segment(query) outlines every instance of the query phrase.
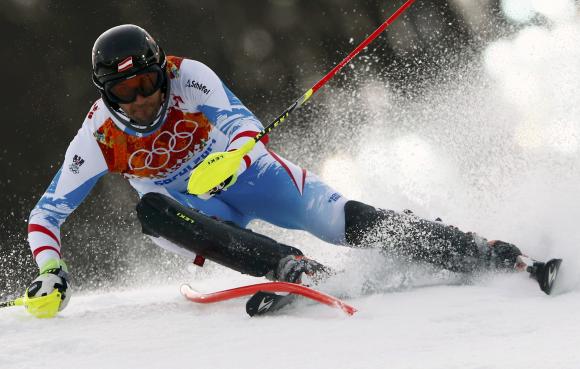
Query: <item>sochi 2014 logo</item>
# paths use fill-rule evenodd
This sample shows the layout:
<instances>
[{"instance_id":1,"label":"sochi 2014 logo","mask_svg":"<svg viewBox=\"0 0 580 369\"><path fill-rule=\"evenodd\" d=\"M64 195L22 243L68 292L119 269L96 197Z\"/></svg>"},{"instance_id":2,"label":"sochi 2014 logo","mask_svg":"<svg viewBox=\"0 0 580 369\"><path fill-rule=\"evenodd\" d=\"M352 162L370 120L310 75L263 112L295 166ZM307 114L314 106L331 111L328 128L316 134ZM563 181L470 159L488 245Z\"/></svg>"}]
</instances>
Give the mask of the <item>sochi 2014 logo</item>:
<instances>
[{"instance_id":1,"label":"sochi 2014 logo","mask_svg":"<svg viewBox=\"0 0 580 369\"><path fill-rule=\"evenodd\" d=\"M155 170L163 168L169 163L173 154L184 152L192 149L191 147L194 142L194 135L198 127L198 123L190 120L179 120L174 127L173 132L165 131L161 132L155 139L152 144L151 150L143 149L138 150L132 153L128 160L128 165L131 170L142 170L144 169ZM178 131L178 127L185 122L195 125L192 130L184 131Z\"/></svg>"},{"instance_id":2,"label":"sochi 2014 logo","mask_svg":"<svg viewBox=\"0 0 580 369\"><path fill-rule=\"evenodd\" d=\"M80 166L82 166L85 161L78 155L74 155L72 164L69 167L69 169L72 173L77 174L79 173Z\"/></svg>"}]
</instances>

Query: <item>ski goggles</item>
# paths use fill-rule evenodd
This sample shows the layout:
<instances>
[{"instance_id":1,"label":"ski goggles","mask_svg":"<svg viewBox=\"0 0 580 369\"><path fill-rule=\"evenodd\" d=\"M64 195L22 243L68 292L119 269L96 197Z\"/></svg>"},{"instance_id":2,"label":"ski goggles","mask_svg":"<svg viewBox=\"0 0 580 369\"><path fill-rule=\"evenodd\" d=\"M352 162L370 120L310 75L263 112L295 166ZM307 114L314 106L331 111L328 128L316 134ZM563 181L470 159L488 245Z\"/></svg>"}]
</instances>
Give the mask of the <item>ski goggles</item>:
<instances>
[{"instance_id":1,"label":"ski goggles","mask_svg":"<svg viewBox=\"0 0 580 369\"><path fill-rule=\"evenodd\" d=\"M155 65L127 78L120 79L109 81L104 84L104 91L107 97L111 102L125 104L133 103L136 99L138 95L145 97L150 96L160 89L163 84L165 76L164 77L163 72L159 66Z\"/></svg>"}]
</instances>

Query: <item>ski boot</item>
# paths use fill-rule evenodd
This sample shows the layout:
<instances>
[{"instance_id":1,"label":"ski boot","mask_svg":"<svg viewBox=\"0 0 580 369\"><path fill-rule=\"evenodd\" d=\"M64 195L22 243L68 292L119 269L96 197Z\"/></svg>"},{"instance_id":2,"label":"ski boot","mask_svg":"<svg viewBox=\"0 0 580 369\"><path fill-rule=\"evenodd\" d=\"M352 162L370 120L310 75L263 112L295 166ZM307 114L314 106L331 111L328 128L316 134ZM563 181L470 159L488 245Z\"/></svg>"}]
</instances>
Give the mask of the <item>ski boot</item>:
<instances>
[{"instance_id":1,"label":"ski boot","mask_svg":"<svg viewBox=\"0 0 580 369\"><path fill-rule=\"evenodd\" d=\"M301 284L309 286L316 284L330 275L329 270L321 264L313 260L300 255L288 255L280 260L277 268L272 275L266 276L270 279L278 281ZM265 292L261 291L254 294L246 303L246 311L250 316L261 315L279 310L285 306L293 302L298 296L294 294L282 294L271 292Z\"/></svg>"},{"instance_id":2,"label":"ski boot","mask_svg":"<svg viewBox=\"0 0 580 369\"><path fill-rule=\"evenodd\" d=\"M491 241L488 243L489 249L489 259L492 265L499 269L518 271L528 271L530 278L535 279L543 292L549 295L552 291L562 260L563 259L552 259L547 262L541 262L530 258L522 253L515 245L500 241Z\"/></svg>"},{"instance_id":3,"label":"ski boot","mask_svg":"<svg viewBox=\"0 0 580 369\"><path fill-rule=\"evenodd\" d=\"M487 257L490 267L508 271L521 271L525 270L525 265L522 265L522 261L520 257L523 253L515 245L502 241L494 240L487 242L488 249L487 250Z\"/></svg>"},{"instance_id":4,"label":"ski boot","mask_svg":"<svg viewBox=\"0 0 580 369\"><path fill-rule=\"evenodd\" d=\"M552 290L558 274L562 259L552 259L547 262L532 261L534 262L531 266L527 266L526 271L530 274L530 278L537 280L539 284L542 291L549 295L551 294Z\"/></svg>"},{"instance_id":5,"label":"ski boot","mask_svg":"<svg viewBox=\"0 0 580 369\"><path fill-rule=\"evenodd\" d=\"M280 281L310 285L318 284L322 280L329 276L329 270L321 264L313 260L300 255L290 255L280 260L278 267L274 275L274 279Z\"/></svg>"}]
</instances>

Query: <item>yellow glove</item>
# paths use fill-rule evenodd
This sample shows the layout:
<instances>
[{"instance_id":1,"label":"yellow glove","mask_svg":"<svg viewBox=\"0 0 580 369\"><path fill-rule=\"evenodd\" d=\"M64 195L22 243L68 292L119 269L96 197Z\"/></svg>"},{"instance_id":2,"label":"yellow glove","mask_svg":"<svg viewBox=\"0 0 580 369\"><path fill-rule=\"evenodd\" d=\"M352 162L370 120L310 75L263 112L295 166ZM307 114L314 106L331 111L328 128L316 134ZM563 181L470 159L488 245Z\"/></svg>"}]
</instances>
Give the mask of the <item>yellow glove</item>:
<instances>
[{"instance_id":1,"label":"yellow glove","mask_svg":"<svg viewBox=\"0 0 580 369\"><path fill-rule=\"evenodd\" d=\"M41 266L39 275L30 285L26 290L22 302L28 312L38 318L51 318L66 307L70 298L71 291L68 279L68 268L63 260L52 259Z\"/></svg>"}]
</instances>

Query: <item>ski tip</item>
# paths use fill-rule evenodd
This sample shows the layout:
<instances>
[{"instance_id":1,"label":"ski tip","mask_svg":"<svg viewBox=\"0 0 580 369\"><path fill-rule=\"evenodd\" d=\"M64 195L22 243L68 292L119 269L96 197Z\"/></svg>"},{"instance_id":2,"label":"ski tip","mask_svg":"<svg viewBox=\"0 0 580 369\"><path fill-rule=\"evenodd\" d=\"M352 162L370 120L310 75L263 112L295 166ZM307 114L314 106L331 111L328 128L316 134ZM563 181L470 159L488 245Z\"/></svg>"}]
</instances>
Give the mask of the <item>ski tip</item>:
<instances>
[{"instance_id":1,"label":"ski tip","mask_svg":"<svg viewBox=\"0 0 580 369\"><path fill-rule=\"evenodd\" d=\"M247 301L246 302L246 312L251 318L259 313L258 305L259 307L259 301L267 295L263 292L260 291L256 293Z\"/></svg>"},{"instance_id":2,"label":"ski tip","mask_svg":"<svg viewBox=\"0 0 580 369\"><path fill-rule=\"evenodd\" d=\"M188 284L182 284L180 287L180 293L185 296L189 292L193 290L193 288Z\"/></svg>"},{"instance_id":3,"label":"ski tip","mask_svg":"<svg viewBox=\"0 0 580 369\"><path fill-rule=\"evenodd\" d=\"M550 259L544 266L542 276L538 280L540 287L547 295L551 295L554 289L555 282L556 282L559 271L562 261L562 259Z\"/></svg>"},{"instance_id":4,"label":"ski tip","mask_svg":"<svg viewBox=\"0 0 580 369\"><path fill-rule=\"evenodd\" d=\"M338 305L338 307L344 312L350 316L354 315L358 310L354 307L343 303Z\"/></svg>"}]
</instances>

